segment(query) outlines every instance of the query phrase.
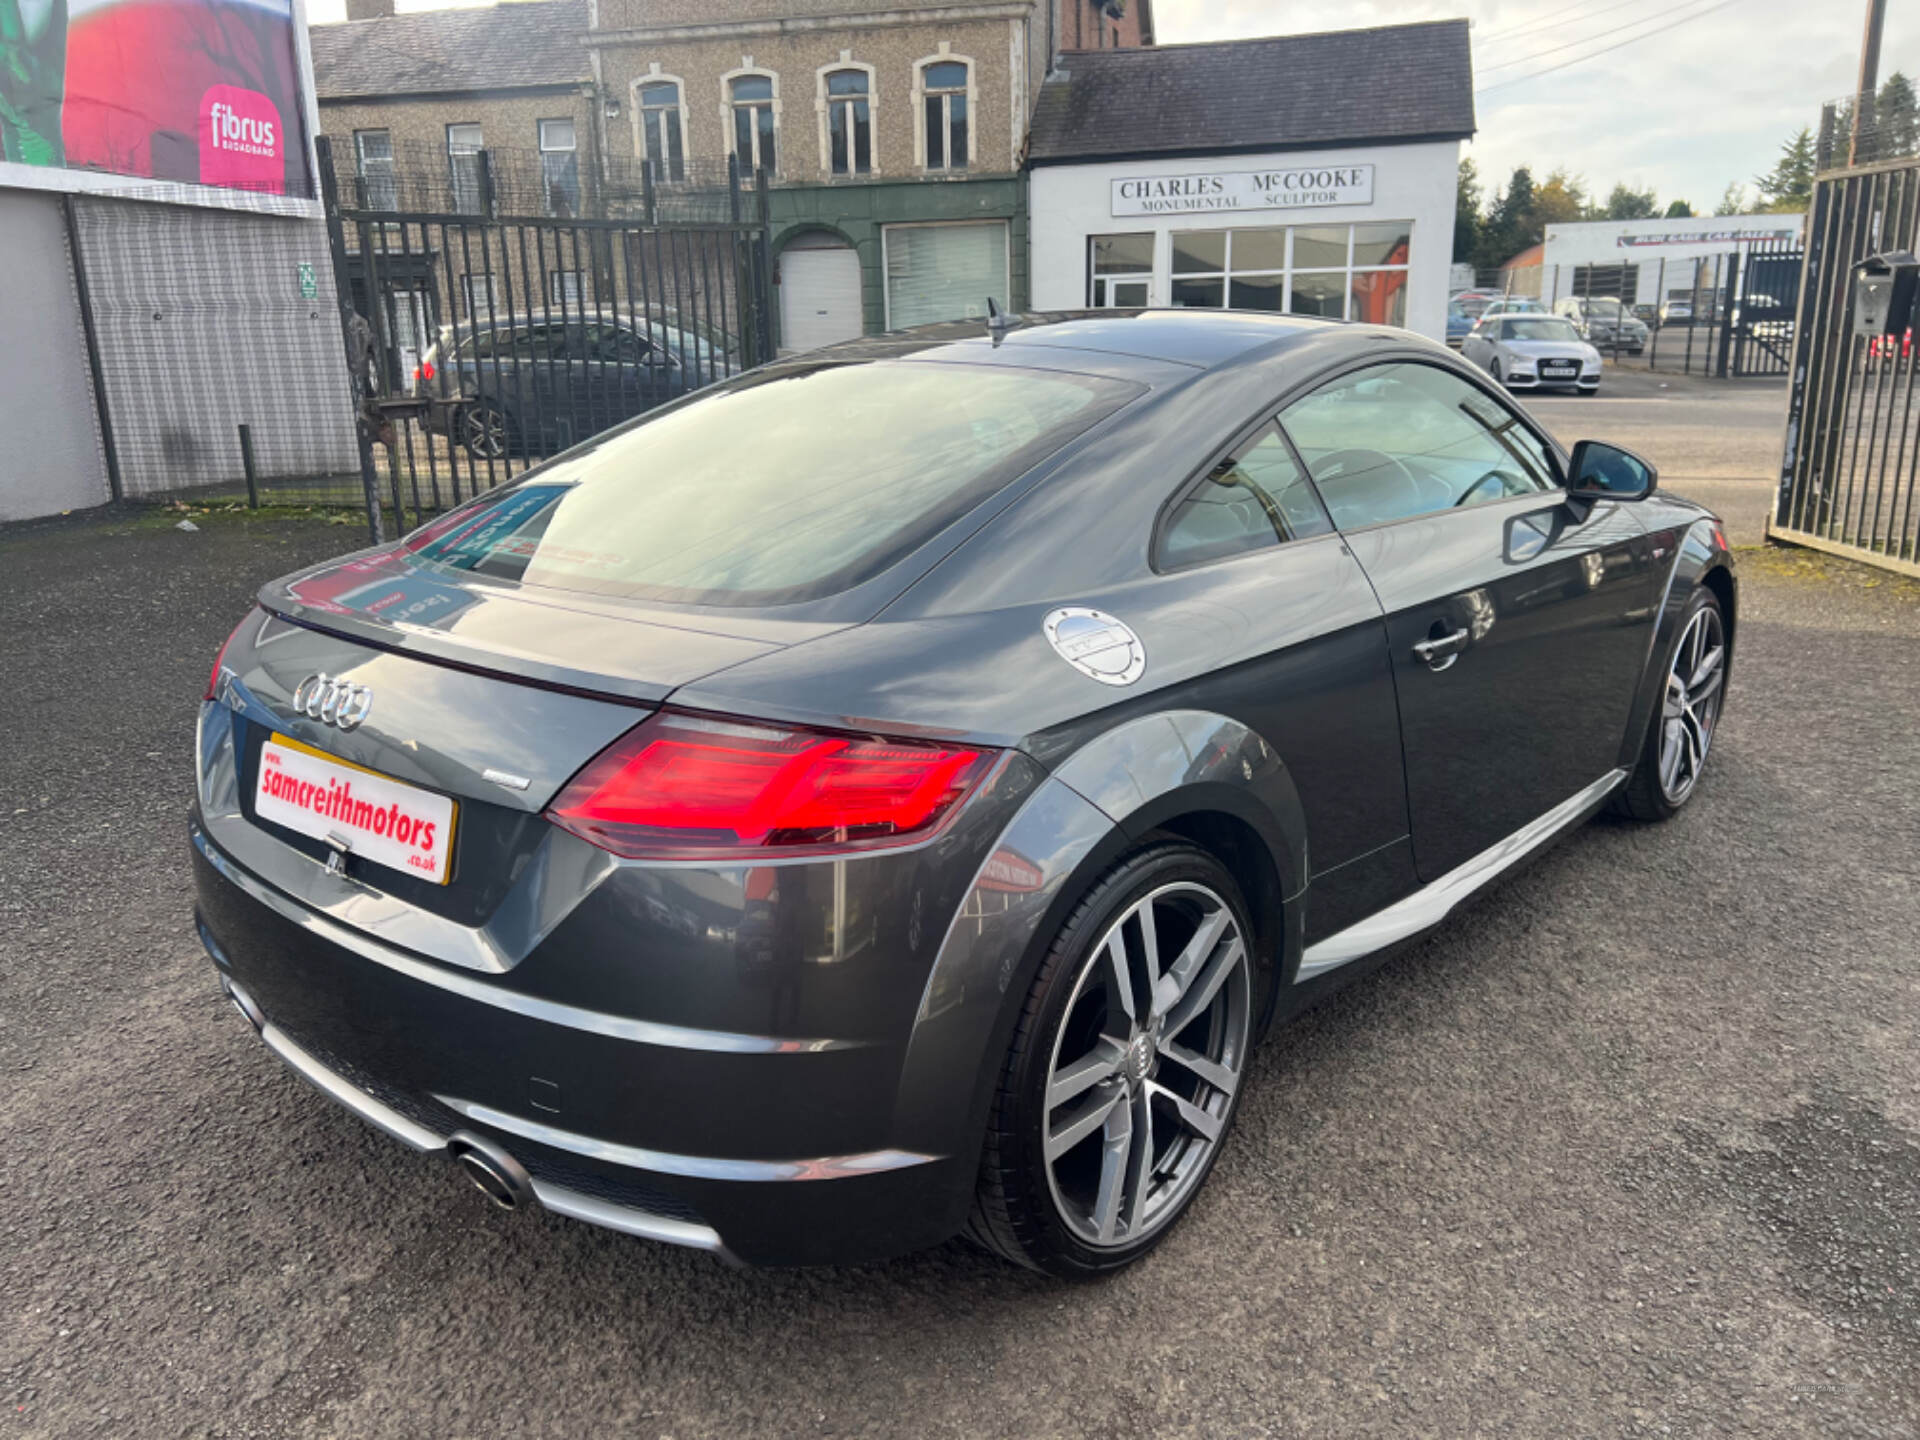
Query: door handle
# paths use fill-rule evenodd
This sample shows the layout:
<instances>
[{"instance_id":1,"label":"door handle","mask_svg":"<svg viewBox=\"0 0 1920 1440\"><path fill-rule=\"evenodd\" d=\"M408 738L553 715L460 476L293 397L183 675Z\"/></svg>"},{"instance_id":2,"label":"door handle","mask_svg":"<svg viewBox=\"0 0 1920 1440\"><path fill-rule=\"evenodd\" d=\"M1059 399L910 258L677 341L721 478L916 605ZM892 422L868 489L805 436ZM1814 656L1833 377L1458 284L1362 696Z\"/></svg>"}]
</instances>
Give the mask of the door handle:
<instances>
[{"instance_id":1,"label":"door handle","mask_svg":"<svg viewBox=\"0 0 1920 1440\"><path fill-rule=\"evenodd\" d=\"M1415 643L1411 648L1415 657L1437 671L1448 668L1468 644L1470 637L1469 629L1461 628L1450 633Z\"/></svg>"}]
</instances>

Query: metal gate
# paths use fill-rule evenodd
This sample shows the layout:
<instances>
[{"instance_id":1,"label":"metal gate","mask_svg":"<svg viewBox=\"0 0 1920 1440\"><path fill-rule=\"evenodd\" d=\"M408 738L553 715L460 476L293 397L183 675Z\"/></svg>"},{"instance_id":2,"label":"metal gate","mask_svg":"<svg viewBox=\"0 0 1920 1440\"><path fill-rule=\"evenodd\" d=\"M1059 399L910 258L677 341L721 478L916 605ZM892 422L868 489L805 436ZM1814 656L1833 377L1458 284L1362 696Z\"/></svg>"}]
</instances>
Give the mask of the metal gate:
<instances>
[{"instance_id":1,"label":"metal gate","mask_svg":"<svg viewBox=\"0 0 1920 1440\"><path fill-rule=\"evenodd\" d=\"M391 151L355 156L352 175L338 174L332 146L318 140L323 196L359 432L361 496L375 540L507 481L595 434L773 357L775 344L766 176L745 186L736 167L709 177L680 172L659 186L646 166L630 186L599 181L583 194L578 176L516 163L511 152L475 151L450 170L443 154L413 169Z\"/></svg>"},{"instance_id":2,"label":"metal gate","mask_svg":"<svg viewBox=\"0 0 1920 1440\"><path fill-rule=\"evenodd\" d=\"M1782 473L1771 534L1913 574L1920 574L1920 505L1920 422L1912 329L1899 336L1871 340L1853 335L1852 270L1859 261L1878 252L1915 248L1920 239L1920 161L1909 159L1823 176L1814 185L1794 353Z\"/></svg>"}]
</instances>

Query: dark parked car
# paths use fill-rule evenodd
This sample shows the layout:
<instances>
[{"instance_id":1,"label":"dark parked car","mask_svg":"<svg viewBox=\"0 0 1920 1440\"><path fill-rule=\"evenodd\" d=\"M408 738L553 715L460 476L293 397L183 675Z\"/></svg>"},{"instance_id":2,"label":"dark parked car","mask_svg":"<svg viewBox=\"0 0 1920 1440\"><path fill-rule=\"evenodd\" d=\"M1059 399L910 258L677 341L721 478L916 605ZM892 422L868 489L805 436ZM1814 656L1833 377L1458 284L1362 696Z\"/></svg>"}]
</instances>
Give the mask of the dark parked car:
<instances>
[{"instance_id":1,"label":"dark parked car","mask_svg":"<svg viewBox=\"0 0 1920 1440\"><path fill-rule=\"evenodd\" d=\"M1567 297L1554 304L1553 313L1571 321L1581 337L1593 345L1611 350L1623 350L1632 355L1642 354L1650 337L1649 328L1617 299L1606 297Z\"/></svg>"},{"instance_id":2,"label":"dark parked car","mask_svg":"<svg viewBox=\"0 0 1920 1440\"><path fill-rule=\"evenodd\" d=\"M623 318L521 317L443 329L436 343L424 353L414 376L414 395L429 400L427 428L453 436L475 459L542 458L672 399L735 373L731 356L689 330L661 323L630 323Z\"/></svg>"},{"instance_id":3,"label":"dark parked car","mask_svg":"<svg viewBox=\"0 0 1920 1440\"><path fill-rule=\"evenodd\" d=\"M1659 494L1645 462L1593 440L1569 452L1450 350L1398 330L1237 312L1146 311L940 327L852 342L758 369L606 434L396 542L269 583L216 659L200 716L192 840L200 932L232 1000L277 1055L324 1092L416 1151L451 1155L492 1198L757 1263L845 1261L904 1253L964 1231L1008 1259L1064 1276L1106 1272L1140 1257L1186 1209L1221 1153L1260 1038L1607 804L1644 821L1669 817L1695 793L1714 736L1736 634L1735 586L1722 527L1701 507Z\"/></svg>"}]
</instances>

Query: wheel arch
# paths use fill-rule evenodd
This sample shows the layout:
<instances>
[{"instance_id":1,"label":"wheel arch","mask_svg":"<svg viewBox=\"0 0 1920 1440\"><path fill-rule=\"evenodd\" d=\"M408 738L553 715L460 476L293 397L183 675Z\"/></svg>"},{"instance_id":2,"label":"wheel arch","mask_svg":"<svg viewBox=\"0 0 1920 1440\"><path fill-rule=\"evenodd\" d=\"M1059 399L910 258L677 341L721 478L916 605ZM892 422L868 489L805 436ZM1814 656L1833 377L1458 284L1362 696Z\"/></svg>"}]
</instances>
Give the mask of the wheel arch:
<instances>
[{"instance_id":1,"label":"wheel arch","mask_svg":"<svg viewBox=\"0 0 1920 1440\"><path fill-rule=\"evenodd\" d=\"M1273 980L1255 1018L1256 1034L1268 1023L1304 948L1299 899L1306 887L1306 832L1298 792L1278 755L1250 728L1224 715L1184 709L1135 717L1087 740L1041 783L1002 833L940 944L908 1042L894 1114L892 1144L977 1158L1000 1065L1025 995L1056 932L1089 889L1121 858L1156 839L1180 838L1214 855L1233 875L1248 903ZM957 1233L971 1201L971 1193L953 1196L952 1227ZM1031 869L1018 890L1008 890L1009 857ZM965 1084L965 1104L956 1103L956 1080Z\"/></svg>"},{"instance_id":2,"label":"wheel arch","mask_svg":"<svg viewBox=\"0 0 1920 1440\"><path fill-rule=\"evenodd\" d=\"M1704 515L1687 526L1677 542L1674 563L1665 580L1659 608L1627 728L1621 742L1619 765L1631 773L1664 685L1664 660L1677 638L1678 626L1696 592L1705 587L1720 603L1726 630L1728 681L1736 654L1737 606L1737 582L1732 569L1729 549L1719 520Z\"/></svg>"}]
</instances>

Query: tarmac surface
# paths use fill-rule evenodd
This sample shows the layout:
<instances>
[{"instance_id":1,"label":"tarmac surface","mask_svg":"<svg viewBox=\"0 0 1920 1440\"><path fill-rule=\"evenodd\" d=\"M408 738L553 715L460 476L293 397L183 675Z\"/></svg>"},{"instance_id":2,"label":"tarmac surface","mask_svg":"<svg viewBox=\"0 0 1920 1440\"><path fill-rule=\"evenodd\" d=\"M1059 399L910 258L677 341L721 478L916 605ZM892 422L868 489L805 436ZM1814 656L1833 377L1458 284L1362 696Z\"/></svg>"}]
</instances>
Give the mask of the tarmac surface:
<instances>
[{"instance_id":1,"label":"tarmac surface","mask_svg":"<svg viewBox=\"0 0 1920 1440\"><path fill-rule=\"evenodd\" d=\"M0 1192L0 1436L816 1435L1916 1435L1920 1411L1920 585L1801 552L1743 552L1738 659L1707 779L1686 812L1663 827L1597 820L1405 954L1267 1042L1216 1172L1191 1213L1148 1261L1110 1282L1072 1287L1011 1269L960 1243L883 1266L753 1273L545 1215L495 1212L442 1161L409 1154L288 1074L224 1002L192 931L185 831L194 708L217 646L264 578L357 544L357 529L212 515L184 534L165 516L111 516L0 531Z\"/></svg>"}]
</instances>

